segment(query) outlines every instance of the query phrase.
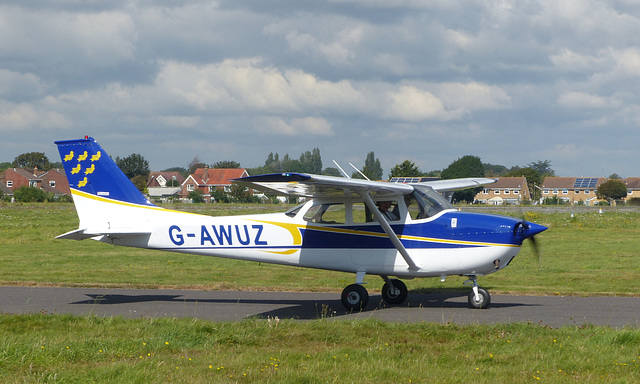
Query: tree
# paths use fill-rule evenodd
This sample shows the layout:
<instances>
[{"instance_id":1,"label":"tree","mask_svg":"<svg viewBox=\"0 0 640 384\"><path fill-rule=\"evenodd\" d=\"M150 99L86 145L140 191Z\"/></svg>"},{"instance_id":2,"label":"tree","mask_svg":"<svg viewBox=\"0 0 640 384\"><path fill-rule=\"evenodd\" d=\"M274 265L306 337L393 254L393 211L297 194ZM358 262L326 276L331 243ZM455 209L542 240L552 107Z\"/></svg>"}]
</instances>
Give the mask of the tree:
<instances>
[{"instance_id":1,"label":"tree","mask_svg":"<svg viewBox=\"0 0 640 384\"><path fill-rule=\"evenodd\" d=\"M509 177L525 177L530 191L533 193L533 199L536 200L540 197L540 191L534 186L539 186L542 184L543 178L538 171L532 168L526 167L528 168L520 168L511 170L502 176Z\"/></svg>"},{"instance_id":2,"label":"tree","mask_svg":"<svg viewBox=\"0 0 640 384\"><path fill-rule=\"evenodd\" d=\"M241 167L240 163L234 161L226 160L224 161L219 161L213 164L211 168L224 169L236 169Z\"/></svg>"},{"instance_id":3,"label":"tree","mask_svg":"<svg viewBox=\"0 0 640 384\"><path fill-rule=\"evenodd\" d=\"M449 179L473 177L484 177L484 167L479 157L471 155L466 155L456 160L443 170L441 174L442 179Z\"/></svg>"},{"instance_id":4,"label":"tree","mask_svg":"<svg viewBox=\"0 0 640 384\"><path fill-rule=\"evenodd\" d=\"M539 172L542 177L547 177L547 176L551 177L555 176L555 171L551 168L551 164L550 160L546 160L542 161L540 160L538 161L529 163L526 167L532 168Z\"/></svg>"},{"instance_id":5,"label":"tree","mask_svg":"<svg viewBox=\"0 0 640 384\"><path fill-rule=\"evenodd\" d=\"M202 168L206 167L206 164L202 162L201 161L196 155L190 163L189 163L187 171L188 171L188 175L195 173L195 172L198 168Z\"/></svg>"},{"instance_id":6,"label":"tree","mask_svg":"<svg viewBox=\"0 0 640 384\"><path fill-rule=\"evenodd\" d=\"M301 154L299 162L300 161L303 171L304 172L315 174L321 174L322 170L322 162L319 148L313 148L312 152L307 151Z\"/></svg>"},{"instance_id":7,"label":"tree","mask_svg":"<svg viewBox=\"0 0 640 384\"><path fill-rule=\"evenodd\" d=\"M176 172L180 173L183 177L187 178L189 175L188 170L182 167L172 167L163 170L160 172Z\"/></svg>"},{"instance_id":8,"label":"tree","mask_svg":"<svg viewBox=\"0 0 640 384\"><path fill-rule=\"evenodd\" d=\"M608 178L609 179L624 179L621 176L616 173L611 174Z\"/></svg>"},{"instance_id":9,"label":"tree","mask_svg":"<svg viewBox=\"0 0 640 384\"><path fill-rule=\"evenodd\" d=\"M370 180L381 180L383 177L383 170L381 166L380 160L376 158L373 151L368 153L365 160L365 164L362 171Z\"/></svg>"},{"instance_id":10,"label":"tree","mask_svg":"<svg viewBox=\"0 0 640 384\"><path fill-rule=\"evenodd\" d=\"M620 200L627 196L627 188L625 184L620 180L616 180L612 179L608 180L600 185L597 190L597 197L601 199L605 199L611 203L611 202L616 200Z\"/></svg>"},{"instance_id":11,"label":"tree","mask_svg":"<svg viewBox=\"0 0 640 384\"><path fill-rule=\"evenodd\" d=\"M497 177L505 175L508 171L508 170L505 166L501 165L497 165L488 163L483 164L485 176L488 177Z\"/></svg>"},{"instance_id":12,"label":"tree","mask_svg":"<svg viewBox=\"0 0 640 384\"><path fill-rule=\"evenodd\" d=\"M196 189L193 191L189 192L188 197L188 198L192 200L193 203L205 203L205 200L202 192L200 189Z\"/></svg>"},{"instance_id":13,"label":"tree","mask_svg":"<svg viewBox=\"0 0 640 384\"><path fill-rule=\"evenodd\" d=\"M40 152L30 152L19 155L15 158L12 164L13 167L19 168L32 169L37 167L39 170L44 171L51 169L51 165L48 158L44 153Z\"/></svg>"},{"instance_id":14,"label":"tree","mask_svg":"<svg viewBox=\"0 0 640 384\"><path fill-rule=\"evenodd\" d=\"M441 175L442 179L451 179L473 177L484 177L484 167L479 157L470 155L466 155L452 162L447 168L442 171ZM479 187L477 188L470 188L455 192L453 196L453 201L460 201L473 202L475 196L483 187Z\"/></svg>"},{"instance_id":15,"label":"tree","mask_svg":"<svg viewBox=\"0 0 640 384\"><path fill-rule=\"evenodd\" d=\"M117 165L129 179L133 179L136 176L140 175L145 177L146 180L150 172L149 163L144 157L139 154L135 153L123 158L116 157L115 161Z\"/></svg>"},{"instance_id":16,"label":"tree","mask_svg":"<svg viewBox=\"0 0 640 384\"><path fill-rule=\"evenodd\" d=\"M393 167L390 172L389 179L396 177L418 177L422 175L420 170L415 164L415 163L409 160L405 160L400 164L398 164Z\"/></svg>"},{"instance_id":17,"label":"tree","mask_svg":"<svg viewBox=\"0 0 640 384\"><path fill-rule=\"evenodd\" d=\"M333 167L328 167L324 169L322 173L323 175L334 176L339 177L343 175L341 173L337 168Z\"/></svg>"}]
</instances>

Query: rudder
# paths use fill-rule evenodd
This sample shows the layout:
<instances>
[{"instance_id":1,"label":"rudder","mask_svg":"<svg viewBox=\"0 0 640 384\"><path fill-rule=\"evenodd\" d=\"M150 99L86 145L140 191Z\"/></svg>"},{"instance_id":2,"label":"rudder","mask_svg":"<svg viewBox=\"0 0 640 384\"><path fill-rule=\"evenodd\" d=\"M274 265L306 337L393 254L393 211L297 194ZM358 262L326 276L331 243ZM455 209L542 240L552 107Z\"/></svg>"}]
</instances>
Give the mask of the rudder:
<instances>
[{"instance_id":1,"label":"rudder","mask_svg":"<svg viewBox=\"0 0 640 384\"><path fill-rule=\"evenodd\" d=\"M56 141L56 142L69 184L72 195L91 195L99 199L116 200L122 202L145 206L154 206L134 185L119 168L111 158L93 138L87 136L83 139Z\"/></svg>"}]
</instances>

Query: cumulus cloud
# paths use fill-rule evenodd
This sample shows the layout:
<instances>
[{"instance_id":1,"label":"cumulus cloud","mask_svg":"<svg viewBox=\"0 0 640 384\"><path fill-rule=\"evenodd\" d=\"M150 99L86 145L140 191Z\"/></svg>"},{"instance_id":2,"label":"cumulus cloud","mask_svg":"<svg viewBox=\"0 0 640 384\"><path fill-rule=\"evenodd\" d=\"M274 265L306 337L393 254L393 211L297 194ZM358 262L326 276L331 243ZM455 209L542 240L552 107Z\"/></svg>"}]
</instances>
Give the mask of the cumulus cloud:
<instances>
[{"instance_id":1,"label":"cumulus cloud","mask_svg":"<svg viewBox=\"0 0 640 384\"><path fill-rule=\"evenodd\" d=\"M280 134L290 136L309 135L332 136L334 133L329 122L321 118L312 117L300 118L296 118L292 119L288 122L280 118L271 117L266 119L266 124L258 129L264 132Z\"/></svg>"},{"instance_id":2,"label":"cumulus cloud","mask_svg":"<svg viewBox=\"0 0 640 384\"><path fill-rule=\"evenodd\" d=\"M44 109L37 109L33 106L29 104L8 105L3 103L0 107L0 132L6 133L15 132L20 132L24 134L31 135L36 128L49 130L59 128L68 128L71 122L63 115L57 112ZM32 131L32 133L27 132Z\"/></svg>"},{"instance_id":3,"label":"cumulus cloud","mask_svg":"<svg viewBox=\"0 0 640 384\"><path fill-rule=\"evenodd\" d=\"M324 156L338 159L374 150L388 170L395 160L409 158L432 169L443 167L459 156L474 154L511 167L546 158L559 168L577 174L598 164L584 149L603 128L617 130L606 142L616 150L606 155L620 167L616 173L638 176L628 155L638 131L640 97L635 87L640 73L640 45L638 7L633 2L586 0L524 2L505 0L470 2L400 0L388 1L336 0L329 3L285 1L267 4L261 1L232 2L204 1L180 2L55 2L35 1L0 5L0 129L3 133L0 152L9 159L59 138L61 131L82 135L93 129L125 148L149 154L153 168L169 167L173 158L193 159L190 146L234 157L231 151L238 148L237 160L248 166L263 163L262 148L287 153L320 147ZM424 152L425 136L437 140L439 148Z\"/></svg>"},{"instance_id":4,"label":"cumulus cloud","mask_svg":"<svg viewBox=\"0 0 640 384\"><path fill-rule=\"evenodd\" d=\"M585 108L589 109L594 108L607 108L614 107L616 104L615 100L610 100L610 99L582 92L565 92L558 99L558 104L571 108Z\"/></svg>"}]
</instances>

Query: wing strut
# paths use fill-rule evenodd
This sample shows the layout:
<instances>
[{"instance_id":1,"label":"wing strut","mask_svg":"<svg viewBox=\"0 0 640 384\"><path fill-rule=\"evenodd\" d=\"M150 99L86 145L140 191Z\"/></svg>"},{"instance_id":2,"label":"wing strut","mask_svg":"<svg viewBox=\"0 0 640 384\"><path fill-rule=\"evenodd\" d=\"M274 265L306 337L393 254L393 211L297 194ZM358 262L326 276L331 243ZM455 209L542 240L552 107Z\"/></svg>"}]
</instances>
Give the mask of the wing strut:
<instances>
[{"instance_id":1,"label":"wing strut","mask_svg":"<svg viewBox=\"0 0 640 384\"><path fill-rule=\"evenodd\" d=\"M374 217L380 224L396 248L400 253L406 262L409 266L409 270L414 271L420 270L420 267L418 267L410 256L405 248L391 227L382 213L381 213L368 192L362 192L361 195L363 197L365 204L370 210L373 213Z\"/></svg>"}]
</instances>

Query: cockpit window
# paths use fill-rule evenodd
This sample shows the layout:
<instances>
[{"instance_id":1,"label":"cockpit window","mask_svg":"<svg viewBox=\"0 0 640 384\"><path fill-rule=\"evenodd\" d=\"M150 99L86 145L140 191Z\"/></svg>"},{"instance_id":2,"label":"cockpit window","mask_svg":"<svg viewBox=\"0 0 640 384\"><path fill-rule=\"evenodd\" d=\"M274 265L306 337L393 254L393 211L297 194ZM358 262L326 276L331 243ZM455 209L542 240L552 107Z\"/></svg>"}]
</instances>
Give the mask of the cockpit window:
<instances>
[{"instance_id":1,"label":"cockpit window","mask_svg":"<svg viewBox=\"0 0 640 384\"><path fill-rule=\"evenodd\" d=\"M302 203L292 208L285 212L286 215L290 217L295 217L301 209L305 204L306 203Z\"/></svg>"},{"instance_id":2,"label":"cockpit window","mask_svg":"<svg viewBox=\"0 0 640 384\"><path fill-rule=\"evenodd\" d=\"M431 217L446 209L454 209L454 207L441 195L429 187L420 185L413 185L414 191L412 194L405 196L405 202L407 202L409 212L412 219L422 219Z\"/></svg>"},{"instance_id":3,"label":"cockpit window","mask_svg":"<svg viewBox=\"0 0 640 384\"><path fill-rule=\"evenodd\" d=\"M341 203L326 203L324 204L314 205L304 214L304 220L315 223L332 224L344 224L346 220L346 216L345 205Z\"/></svg>"}]
</instances>

